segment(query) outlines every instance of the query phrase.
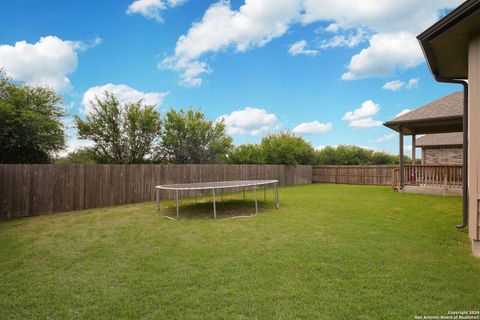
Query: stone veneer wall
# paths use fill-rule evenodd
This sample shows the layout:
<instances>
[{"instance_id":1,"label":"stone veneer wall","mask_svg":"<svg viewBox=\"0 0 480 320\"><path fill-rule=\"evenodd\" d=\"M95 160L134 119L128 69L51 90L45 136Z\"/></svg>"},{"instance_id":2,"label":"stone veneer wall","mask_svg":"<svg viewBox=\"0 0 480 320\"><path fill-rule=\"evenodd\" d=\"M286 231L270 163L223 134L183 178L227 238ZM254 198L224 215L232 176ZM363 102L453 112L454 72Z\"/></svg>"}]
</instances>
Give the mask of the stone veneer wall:
<instances>
[{"instance_id":1,"label":"stone veneer wall","mask_svg":"<svg viewBox=\"0 0 480 320\"><path fill-rule=\"evenodd\" d=\"M442 165L449 164L463 164L463 152L461 147L422 147L422 164L444 164Z\"/></svg>"}]
</instances>

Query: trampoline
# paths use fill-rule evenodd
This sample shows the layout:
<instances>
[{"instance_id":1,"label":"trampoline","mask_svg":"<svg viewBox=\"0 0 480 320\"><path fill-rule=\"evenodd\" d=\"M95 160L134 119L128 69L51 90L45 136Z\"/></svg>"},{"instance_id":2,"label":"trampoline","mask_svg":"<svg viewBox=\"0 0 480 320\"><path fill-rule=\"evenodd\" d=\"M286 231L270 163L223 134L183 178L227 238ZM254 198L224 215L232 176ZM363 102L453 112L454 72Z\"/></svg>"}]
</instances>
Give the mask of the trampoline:
<instances>
[{"instance_id":1,"label":"trampoline","mask_svg":"<svg viewBox=\"0 0 480 320\"><path fill-rule=\"evenodd\" d=\"M196 183L174 184L159 185L155 187L156 191L157 213L160 213L160 191L163 190L174 191L176 204L176 218L165 215L164 217L176 220L179 219L179 191L198 191L205 190L203 191L211 190L212 194L213 212L215 220L217 218L216 201L216 195L218 190L222 190L234 188L243 189L244 200L245 198L245 188L251 188L253 189L255 205L255 214L247 216L238 216L233 218L253 217L258 214L258 209L257 188L263 187L265 204L266 202L266 186L273 186L275 190L275 207L279 209L278 180L240 180L236 181L205 182Z\"/></svg>"}]
</instances>

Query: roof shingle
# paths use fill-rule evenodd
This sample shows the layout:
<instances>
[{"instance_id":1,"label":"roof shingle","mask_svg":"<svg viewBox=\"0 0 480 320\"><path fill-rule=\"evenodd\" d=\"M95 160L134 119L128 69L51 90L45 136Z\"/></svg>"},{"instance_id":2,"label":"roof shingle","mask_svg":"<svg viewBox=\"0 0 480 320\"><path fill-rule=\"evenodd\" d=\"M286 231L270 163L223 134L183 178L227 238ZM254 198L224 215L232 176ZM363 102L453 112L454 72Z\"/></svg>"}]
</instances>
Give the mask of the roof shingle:
<instances>
[{"instance_id":1,"label":"roof shingle","mask_svg":"<svg viewBox=\"0 0 480 320\"><path fill-rule=\"evenodd\" d=\"M454 116L463 116L463 91L459 91L450 94L437 100L432 102L417 109L411 111L403 115L397 117L387 122L399 122L416 120L442 118Z\"/></svg>"},{"instance_id":2,"label":"roof shingle","mask_svg":"<svg viewBox=\"0 0 480 320\"><path fill-rule=\"evenodd\" d=\"M441 146L463 146L463 132L457 132L455 133L451 133L429 134L425 135L416 139L416 147Z\"/></svg>"}]
</instances>

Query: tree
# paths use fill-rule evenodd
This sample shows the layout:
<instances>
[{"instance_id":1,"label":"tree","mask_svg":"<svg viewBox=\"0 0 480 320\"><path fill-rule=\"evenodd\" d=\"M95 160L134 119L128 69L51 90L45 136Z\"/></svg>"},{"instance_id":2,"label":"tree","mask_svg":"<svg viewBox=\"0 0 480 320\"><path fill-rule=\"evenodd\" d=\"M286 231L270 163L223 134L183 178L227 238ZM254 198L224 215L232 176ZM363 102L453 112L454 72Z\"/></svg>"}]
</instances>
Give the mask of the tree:
<instances>
[{"instance_id":1,"label":"tree","mask_svg":"<svg viewBox=\"0 0 480 320\"><path fill-rule=\"evenodd\" d=\"M302 137L289 132L282 132L284 133L271 134L263 138L260 144L265 158L265 163L272 164L301 165L315 164L315 152L313 146Z\"/></svg>"},{"instance_id":2,"label":"tree","mask_svg":"<svg viewBox=\"0 0 480 320\"><path fill-rule=\"evenodd\" d=\"M94 149L89 147L84 147L86 148L81 148L76 150L69 153L64 157L59 158L54 161L55 164L90 164L103 163L103 161L97 157Z\"/></svg>"},{"instance_id":3,"label":"tree","mask_svg":"<svg viewBox=\"0 0 480 320\"><path fill-rule=\"evenodd\" d=\"M331 165L358 165L381 164L399 164L399 155L391 155L384 152L380 152L352 145L339 145L341 146L334 147L328 146L321 150L317 151L316 155L318 164ZM410 157L404 157L406 163L410 162Z\"/></svg>"},{"instance_id":4,"label":"tree","mask_svg":"<svg viewBox=\"0 0 480 320\"><path fill-rule=\"evenodd\" d=\"M319 164L352 165L363 165L369 163L373 153L373 150L368 149L355 146L339 145L341 146L333 147L328 146L321 150L317 152L317 161Z\"/></svg>"},{"instance_id":5,"label":"tree","mask_svg":"<svg viewBox=\"0 0 480 320\"><path fill-rule=\"evenodd\" d=\"M154 156L155 142L158 138L161 127L161 122L159 113L155 110L155 106L144 105L142 100L132 103L127 103L123 107L113 94L106 92L103 101L97 97L91 102L93 108L93 112L87 115L84 121L78 116L74 116L80 139L89 139L93 141L94 145L93 149L97 157L108 163L143 163Z\"/></svg>"},{"instance_id":6,"label":"tree","mask_svg":"<svg viewBox=\"0 0 480 320\"><path fill-rule=\"evenodd\" d=\"M261 164L265 163L265 156L263 151L260 145L256 144L245 144L234 147L228 155L227 163L234 164Z\"/></svg>"},{"instance_id":7,"label":"tree","mask_svg":"<svg viewBox=\"0 0 480 320\"><path fill-rule=\"evenodd\" d=\"M65 148L65 134L62 119L66 114L61 106L62 99L50 88L38 86L29 86L15 83L0 69L0 163L50 163L57 152Z\"/></svg>"},{"instance_id":8,"label":"tree","mask_svg":"<svg viewBox=\"0 0 480 320\"><path fill-rule=\"evenodd\" d=\"M399 162L399 156L397 155L392 155L385 152L374 152L370 161L370 164L398 164ZM407 157L405 157L405 160L407 161L411 160Z\"/></svg>"},{"instance_id":9,"label":"tree","mask_svg":"<svg viewBox=\"0 0 480 320\"><path fill-rule=\"evenodd\" d=\"M187 111L180 109L178 112L172 109L167 112L163 121L163 129L161 135L162 142L160 148L160 153L162 160L179 164L195 164L216 163L223 159L232 147L232 138L226 135L224 121L216 122L209 121L201 111L195 111L191 109Z\"/></svg>"}]
</instances>

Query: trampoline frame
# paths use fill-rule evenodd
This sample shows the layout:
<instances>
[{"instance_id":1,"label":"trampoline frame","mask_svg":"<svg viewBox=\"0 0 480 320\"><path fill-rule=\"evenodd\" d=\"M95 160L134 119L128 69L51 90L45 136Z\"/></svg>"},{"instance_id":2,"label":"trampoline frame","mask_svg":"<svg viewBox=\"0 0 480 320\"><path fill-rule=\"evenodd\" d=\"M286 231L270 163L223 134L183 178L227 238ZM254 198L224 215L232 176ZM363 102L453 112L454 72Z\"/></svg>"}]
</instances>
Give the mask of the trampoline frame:
<instances>
[{"instance_id":1,"label":"trampoline frame","mask_svg":"<svg viewBox=\"0 0 480 320\"><path fill-rule=\"evenodd\" d=\"M243 195L245 200L245 188L251 187L253 189L255 205L255 214L247 216L237 216L232 218L255 217L258 213L257 187L263 187L264 195L264 201L266 204L266 187L269 185L273 185L275 190L275 206L278 210L279 206L278 180L238 180L236 181L228 181L206 182L197 183L177 184L168 184L155 186L157 207L157 213L160 213L160 191L163 190L175 191L176 213L176 218L165 215L164 217L175 220L179 219L179 191L189 191L208 190L212 190L212 197L214 218L217 219L216 200L216 190L221 190L235 188L243 188ZM221 193L222 201L223 199L223 193Z\"/></svg>"}]
</instances>

